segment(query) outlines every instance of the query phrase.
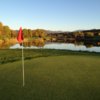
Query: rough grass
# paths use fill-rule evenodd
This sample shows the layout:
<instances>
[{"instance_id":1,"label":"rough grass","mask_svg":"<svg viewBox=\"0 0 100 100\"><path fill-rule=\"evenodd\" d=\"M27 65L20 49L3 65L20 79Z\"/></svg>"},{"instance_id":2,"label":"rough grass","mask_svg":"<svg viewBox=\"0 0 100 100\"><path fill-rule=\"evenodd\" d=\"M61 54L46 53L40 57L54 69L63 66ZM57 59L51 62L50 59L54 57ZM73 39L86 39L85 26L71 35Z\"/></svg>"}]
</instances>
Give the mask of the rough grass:
<instances>
[{"instance_id":1,"label":"rough grass","mask_svg":"<svg viewBox=\"0 0 100 100\"><path fill-rule=\"evenodd\" d=\"M21 54L20 50L13 50L15 51L9 50L4 50L0 52L0 57L2 58L7 56L13 58L17 56L19 57L19 61L10 62L6 62L2 64L0 64L0 100L100 100L100 77L99 79L100 73L100 58L99 54L91 53L87 53L83 52L79 53L80 52L74 52L51 50L51 52L48 50L26 50L25 53L26 57L30 57L31 55L31 59L26 59L25 62L25 87L22 87L22 71L21 67L20 54Z\"/></svg>"},{"instance_id":2,"label":"rough grass","mask_svg":"<svg viewBox=\"0 0 100 100\"><path fill-rule=\"evenodd\" d=\"M95 56L100 56L100 53L96 53L92 52L93 53L85 52L80 52L82 51L79 52L75 51L77 52L73 51L60 50L56 50L42 49L25 49L24 52L24 58L25 60L37 58L42 57L54 56L69 55L80 55L81 53L81 56L86 56L84 55L92 56L90 55ZM22 59L21 56L22 56L21 52L22 53L21 49L16 49L18 50L14 49L15 50L7 49L1 49L0 52L0 64L5 64L6 63L18 61Z\"/></svg>"}]
</instances>

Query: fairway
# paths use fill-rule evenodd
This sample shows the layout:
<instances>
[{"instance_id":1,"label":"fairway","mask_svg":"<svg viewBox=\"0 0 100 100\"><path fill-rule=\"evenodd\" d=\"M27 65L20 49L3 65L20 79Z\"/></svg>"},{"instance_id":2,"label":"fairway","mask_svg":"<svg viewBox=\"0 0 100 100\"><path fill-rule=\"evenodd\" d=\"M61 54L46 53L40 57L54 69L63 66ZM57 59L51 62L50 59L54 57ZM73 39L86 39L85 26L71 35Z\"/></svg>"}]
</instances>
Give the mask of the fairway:
<instances>
[{"instance_id":1,"label":"fairway","mask_svg":"<svg viewBox=\"0 0 100 100\"><path fill-rule=\"evenodd\" d=\"M37 52L35 51L31 54L31 59L26 59L25 62L25 87L22 87L22 70L21 61L20 59L12 62L8 62L3 64L0 64L0 100L100 100L100 56L93 54L92 56L92 53L90 54L87 53L87 55L83 53L67 53L64 50L65 54L61 52L62 51L57 51L57 53L55 53L51 55L47 52L49 51L45 51L45 55L42 51ZM10 59L13 54L8 54L8 58L10 55ZM56 52L56 51L55 51L51 50L51 53ZM33 53L35 57L32 57ZM2 57L4 56L6 55L2 55ZM18 50L14 51L17 52L17 51ZM4 52L0 53L3 54L3 53ZM42 54L41 56L39 55Z\"/></svg>"}]
</instances>

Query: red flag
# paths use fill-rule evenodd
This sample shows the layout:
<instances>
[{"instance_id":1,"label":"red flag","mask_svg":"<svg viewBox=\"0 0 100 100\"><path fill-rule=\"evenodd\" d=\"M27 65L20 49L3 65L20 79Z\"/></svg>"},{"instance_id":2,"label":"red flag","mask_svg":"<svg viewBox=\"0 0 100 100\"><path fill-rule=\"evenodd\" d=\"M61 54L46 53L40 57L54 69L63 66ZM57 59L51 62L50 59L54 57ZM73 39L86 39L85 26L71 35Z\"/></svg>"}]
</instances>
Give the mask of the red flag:
<instances>
[{"instance_id":1,"label":"red flag","mask_svg":"<svg viewBox=\"0 0 100 100\"><path fill-rule=\"evenodd\" d=\"M17 38L18 42L21 43L23 42L23 36L22 27L20 27Z\"/></svg>"}]
</instances>

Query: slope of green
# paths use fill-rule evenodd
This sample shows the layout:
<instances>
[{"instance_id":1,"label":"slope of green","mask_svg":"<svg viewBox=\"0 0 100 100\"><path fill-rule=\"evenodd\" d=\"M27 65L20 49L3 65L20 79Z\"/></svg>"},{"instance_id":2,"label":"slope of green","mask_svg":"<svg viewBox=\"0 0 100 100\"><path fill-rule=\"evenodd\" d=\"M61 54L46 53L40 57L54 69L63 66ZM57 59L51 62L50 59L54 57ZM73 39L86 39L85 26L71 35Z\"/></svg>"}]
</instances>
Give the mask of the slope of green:
<instances>
[{"instance_id":1,"label":"slope of green","mask_svg":"<svg viewBox=\"0 0 100 100\"><path fill-rule=\"evenodd\" d=\"M10 50L5 50L0 52L0 58L7 57L7 56L12 58L18 56L19 60L18 61L10 62L6 62L2 64L0 64L0 100L100 100L100 58L99 54L91 53L83 53L85 52L80 53L76 52L60 51L51 50L51 52L48 50L31 50L25 51L25 57L31 57L30 59L26 59L25 62L25 87L22 87L22 70L20 54L21 54L20 50L16 50L14 51Z\"/></svg>"},{"instance_id":2,"label":"slope of green","mask_svg":"<svg viewBox=\"0 0 100 100\"><path fill-rule=\"evenodd\" d=\"M77 55L86 56L84 55L93 56L100 56L100 53L96 53L92 52L91 53L87 52L79 52L75 51L77 52L73 51L60 50L56 50L44 49L25 49L24 52L24 58L25 60L37 58L44 57L54 56L69 55ZM21 52L22 53L21 49L11 49L13 50L9 49L1 49L0 52L0 64L5 64L6 63L18 61L22 59L21 56L22 56Z\"/></svg>"}]
</instances>

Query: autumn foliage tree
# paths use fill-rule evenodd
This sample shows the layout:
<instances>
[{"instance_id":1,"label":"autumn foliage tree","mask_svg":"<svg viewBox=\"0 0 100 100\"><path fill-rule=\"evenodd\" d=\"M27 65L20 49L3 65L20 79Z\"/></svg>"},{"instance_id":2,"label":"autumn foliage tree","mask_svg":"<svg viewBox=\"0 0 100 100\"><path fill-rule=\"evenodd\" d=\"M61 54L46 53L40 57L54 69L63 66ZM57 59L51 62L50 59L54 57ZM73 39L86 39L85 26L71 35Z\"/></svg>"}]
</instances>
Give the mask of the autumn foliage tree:
<instances>
[{"instance_id":1,"label":"autumn foliage tree","mask_svg":"<svg viewBox=\"0 0 100 100\"><path fill-rule=\"evenodd\" d=\"M28 30L27 29L23 29L23 32L24 38L28 38L29 34L28 35Z\"/></svg>"},{"instance_id":2,"label":"autumn foliage tree","mask_svg":"<svg viewBox=\"0 0 100 100\"><path fill-rule=\"evenodd\" d=\"M39 37L43 38L47 35L45 30L41 29L37 29L33 31L33 37L36 36L34 37Z\"/></svg>"},{"instance_id":3,"label":"autumn foliage tree","mask_svg":"<svg viewBox=\"0 0 100 100\"><path fill-rule=\"evenodd\" d=\"M86 37L93 37L94 35L94 33L92 32L87 32L86 35Z\"/></svg>"},{"instance_id":4,"label":"autumn foliage tree","mask_svg":"<svg viewBox=\"0 0 100 100\"><path fill-rule=\"evenodd\" d=\"M10 40L11 36L11 31L9 27L7 26L3 26L3 34L4 38L9 38Z\"/></svg>"},{"instance_id":5,"label":"autumn foliage tree","mask_svg":"<svg viewBox=\"0 0 100 100\"><path fill-rule=\"evenodd\" d=\"M11 28L10 30L9 26L4 26L0 21L0 39L12 38L11 37Z\"/></svg>"},{"instance_id":6,"label":"autumn foliage tree","mask_svg":"<svg viewBox=\"0 0 100 100\"><path fill-rule=\"evenodd\" d=\"M84 37L84 32L79 31L77 32L72 33L74 34L75 38L78 37Z\"/></svg>"},{"instance_id":7,"label":"autumn foliage tree","mask_svg":"<svg viewBox=\"0 0 100 100\"><path fill-rule=\"evenodd\" d=\"M3 27L3 25L0 21L0 39L2 39Z\"/></svg>"}]
</instances>

